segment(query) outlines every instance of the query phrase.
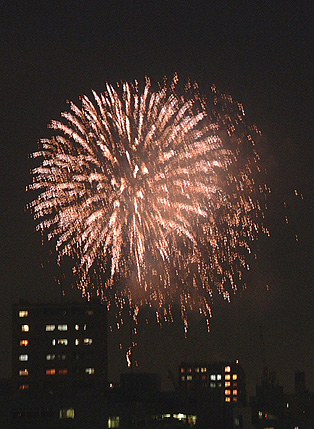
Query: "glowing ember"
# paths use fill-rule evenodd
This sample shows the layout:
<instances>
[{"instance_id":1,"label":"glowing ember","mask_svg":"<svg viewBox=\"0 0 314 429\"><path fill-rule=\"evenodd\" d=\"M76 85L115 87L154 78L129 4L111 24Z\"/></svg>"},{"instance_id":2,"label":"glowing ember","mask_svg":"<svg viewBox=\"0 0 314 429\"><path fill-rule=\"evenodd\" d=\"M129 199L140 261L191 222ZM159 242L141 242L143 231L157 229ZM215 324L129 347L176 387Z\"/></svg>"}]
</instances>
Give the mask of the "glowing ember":
<instances>
[{"instance_id":1,"label":"glowing ember","mask_svg":"<svg viewBox=\"0 0 314 429\"><path fill-rule=\"evenodd\" d=\"M143 304L154 307L159 322L172 320L171 305L179 303L186 330L188 310L198 309L209 321L213 291L217 290L226 300L242 284L243 271L248 270L247 255L251 252L250 243L260 232L269 233L262 223L267 187L257 179L260 170L255 145L258 129L245 125L243 106L235 102L228 96L220 95L212 87L214 100L211 108L199 94L197 85L188 84L182 94L177 94L178 79L176 75L168 87L166 83L154 91L148 78L142 92L137 84L123 83L115 87L107 84L105 93L100 95L93 92L95 104L87 96L82 97L82 108L70 103L70 111L62 114L64 122L52 121L50 127L59 132L56 137L40 140L40 150L32 155L41 158L41 165L33 170L33 183L29 188L40 192L30 206L40 230L55 241L60 263L66 255L73 258L79 286L85 296L95 290L109 306L114 303L122 310L128 303L136 315Z\"/></svg>"}]
</instances>

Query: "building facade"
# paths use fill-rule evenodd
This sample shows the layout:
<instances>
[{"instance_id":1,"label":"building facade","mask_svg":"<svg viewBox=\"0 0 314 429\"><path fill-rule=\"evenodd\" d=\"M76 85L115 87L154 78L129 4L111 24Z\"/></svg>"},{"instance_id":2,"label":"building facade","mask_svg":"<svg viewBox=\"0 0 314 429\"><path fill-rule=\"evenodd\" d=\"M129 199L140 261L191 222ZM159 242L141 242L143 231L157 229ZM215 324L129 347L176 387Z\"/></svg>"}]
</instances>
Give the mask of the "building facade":
<instances>
[{"instance_id":1,"label":"building facade","mask_svg":"<svg viewBox=\"0 0 314 429\"><path fill-rule=\"evenodd\" d=\"M81 390L104 391L107 386L107 329L106 308L99 304L75 304L71 303L61 304L37 304L22 303L13 306L12 365L12 372L13 390L22 391L44 391L50 393Z\"/></svg>"},{"instance_id":2,"label":"building facade","mask_svg":"<svg viewBox=\"0 0 314 429\"><path fill-rule=\"evenodd\" d=\"M212 395L218 398L223 402L233 404L246 404L245 374L240 364L237 361L233 363L229 362L201 363L182 363L179 367L179 384L180 388L190 391L197 390L199 391L200 389L210 391Z\"/></svg>"}]
</instances>

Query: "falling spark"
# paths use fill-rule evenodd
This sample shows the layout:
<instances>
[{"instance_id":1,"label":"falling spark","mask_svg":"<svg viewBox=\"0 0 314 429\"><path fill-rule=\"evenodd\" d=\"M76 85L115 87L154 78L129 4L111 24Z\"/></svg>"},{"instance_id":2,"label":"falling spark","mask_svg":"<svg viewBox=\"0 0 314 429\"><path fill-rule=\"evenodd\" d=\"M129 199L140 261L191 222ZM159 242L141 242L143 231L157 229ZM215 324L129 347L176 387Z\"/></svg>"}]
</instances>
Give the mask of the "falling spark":
<instances>
[{"instance_id":1,"label":"falling spark","mask_svg":"<svg viewBox=\"0 0 314 429\"><path fill-rule=\"evenodd\" d=\"M128 349L125 355L126 360L128 368L133 366L132 355L133 348L137 346L137 344L136 342L132 342L131 346ZM135 366L138 366L138 362L135 360L134 362Z\"/></svg>"},{"instance_id":2,"label":"falling spark","mask_svg":"<svg viewBox=\"0 0 314 429\"><path fill-rule=\"evenodd\" d=\"M126 356L127 366L130 367L132 366L132 362L131 358L132 352L132 347L129 347L128 351L126 352Z\"/></svg>"},{"instance_id":3,"label":"falling spark","mask_svg":"<svg viewBox=\"0 0 314 429\"><path fill-rule=\"evenodd\" d=\"M212 87L213 105L200 95L197 84L188 83L179 96L177 75L168 85L167 80L154 91L148 78L142 91L139 84L120 83L115 86L107 84L104 94L93 93L94 102L86 96L81 97L81 108L70 102L69 112L62 113L62 121L52 121L50 125L57 135L39 142L40 149L32 155L41 160L40 165L32 170L33 182L29 188L38 192L37 196L29 206L37 223L37 229L54 241L60 263L67 257L73 258L73 271L83 295L90 296L94 289L108 306L115 304L121 313L126 304L132 307L136 320L140 306L147 305L154 308L159 322L172 320L172 308L175 303L180 306L185 332L188 328L188 313L196 308L209 321L213 296L215 289L227 302L243 283L243 273L249 269L248 259L252 244L260 233L270 234L262 222L266 205L264 196L271 191L259 178L261 170L255 144L260 134L256 127L245 125L243 106Z\"/></svg>"}]
</instances>

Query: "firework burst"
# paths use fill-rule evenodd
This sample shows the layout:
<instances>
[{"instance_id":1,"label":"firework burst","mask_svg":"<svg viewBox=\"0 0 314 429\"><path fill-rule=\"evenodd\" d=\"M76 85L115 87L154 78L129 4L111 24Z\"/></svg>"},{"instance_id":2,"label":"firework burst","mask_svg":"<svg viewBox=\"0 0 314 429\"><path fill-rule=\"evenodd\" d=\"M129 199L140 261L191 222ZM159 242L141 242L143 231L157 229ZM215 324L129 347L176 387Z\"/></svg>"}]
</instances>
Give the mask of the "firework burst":
<instances>
[{"instance_id":1,"label":"firework burst","mask_svg":"<svg viewBox=\"0 0 314 429\"><path fill-rule=\"evenodd\" d=\"M213 290L217 290L227 300L242 282L243 271L248 270L247 257L251 241L256 239L260 231L268 232L261 222L266 187L256 182L255 175L259 172L258 159L254 146L258 131L245 125L243 107L228 97L220 94L212 87L214 99L212 107L200 96L196 84L188 84L179 96L176 76L168 87L167 82L154 91L148 78L142 91L137 84L122 83L114 86L107 84L105 93L99 95L93 91L94 102L84 95L79 108L71 102L69 112L62 113L63 121L52 121L50 127L58 132L56 136L40 141L40 149L32 155L42 160L40 166L33 169L33 184L29 187L38 192L38 196L30 205L39 230L55 242L59 263L67 256L73 258L77 283L85 296L96 290L108 305L115 303L121 310L128 302L136 314L139 307L147 304L155 308L158 320L170 320L172 303L179 303L186 330L188 310L196 309L210 319Z\"/></svg>"}]
</instances>

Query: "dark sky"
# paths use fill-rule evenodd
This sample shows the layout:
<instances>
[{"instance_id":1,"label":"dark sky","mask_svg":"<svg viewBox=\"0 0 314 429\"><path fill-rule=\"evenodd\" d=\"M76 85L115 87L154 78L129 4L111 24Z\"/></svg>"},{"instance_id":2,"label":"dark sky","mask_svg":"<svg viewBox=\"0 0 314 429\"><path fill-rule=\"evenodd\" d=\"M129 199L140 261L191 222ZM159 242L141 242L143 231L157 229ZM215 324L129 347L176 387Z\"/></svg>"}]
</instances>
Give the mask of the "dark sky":
<instances>
[{"instance_id":1,"label":"dark sky","mask_svg":"<svg viewBox=\"0 0 314 429\"><path fill-rule=\"evenodd\" d=\"M134 356L139 362L139 370L161 372L166 386L167 369L175 371L181 360L196 360L239 359L246 371L250 394L261 372L262 364L259 325L263 330L267 365L277 372L279 380L288 391L292 387L294 370L306 370L308 388L314 389L313 224L313 97L313 14L309 2L238 2L237 8L225 2L169 1L92 1L44 2L24 1L2 2L0 13L1 163L1 250L0 377L10 376L10 331L11 305L21 298L39 301L58 300L59 288L53 281L54 254L49 259L47 247L41 247L41 237L34 231L35 223L24 207L33 197L24 190L31 181L29 154L36 150L38 138L48 136L47 125L51 119L58 119L60 112L66 109L66 100L77 101L81 94L90 95L91 88L102 92L106 81L135 80L143 81L146 74L156 81L177 72L183 81L189 77L198 81L205 93L213 82L224 92L230 93L243 104L250 119L258 124L264 135L262 150L263 160L269 172L268 181L272 189L269 203L268 220L272 235L271 239L260 243L260 257L251 271L246 292L236 296L229 305L217 298L213 306L212 333L207 335L203 319L193 316L188 339L184 339L181 320L162 328L153 323L141 327ZM116 381L120 372L126 371L125 349L128 345L129 327L110 335L110 375ZM68 299L80 296L70 289L70 280L64 279L64 285ZM295 188L304 195L304 200L294 195ZM287 213L291 222L287 226L283 220ZM121 341L124 350L118 349Z\"/></svg>"}]
</instances>

